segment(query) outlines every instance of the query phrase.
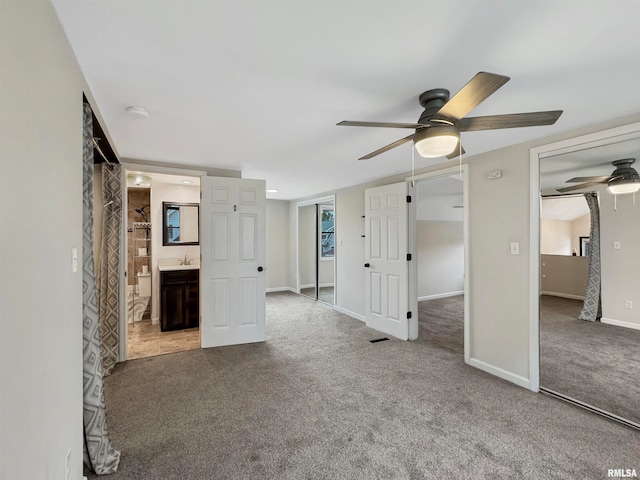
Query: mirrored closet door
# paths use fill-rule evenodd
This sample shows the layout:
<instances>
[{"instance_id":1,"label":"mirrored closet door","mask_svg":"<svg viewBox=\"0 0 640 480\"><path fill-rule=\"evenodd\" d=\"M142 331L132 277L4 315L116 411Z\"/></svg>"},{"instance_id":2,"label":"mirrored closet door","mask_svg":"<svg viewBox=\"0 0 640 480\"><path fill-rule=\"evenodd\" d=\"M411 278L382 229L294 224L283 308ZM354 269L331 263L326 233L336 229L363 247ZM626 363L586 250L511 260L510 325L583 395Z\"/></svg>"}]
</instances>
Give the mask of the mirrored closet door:
<instances>
[{"instance_id":1,"label":"mirrored closet door","mask_svg":"<svg viewBox=\"0 0 640 480\"><path fill-rule=\"evenodd\" d=\"M298 205L298 287L300 293L311 298L333 305L335 300L335 199L322 199Z\"/></svg>"},{"instance_id":2,"label":"mirrored closet door","mask_svg":"<svg viewBox=\"0 0 640 480\"><path fill-rule=\"evenodd\" d=\"M540 253L540 389L589 409L632 425L640 425L640 276L637 269L640 264L640 193L617 193L611 182L613 172L620 166L619 160L640 157L640 138L607 145L603 145L545 158L540 161L541 197ZM638 168L638 163L628 163L624 167Z\"/></svg>"}]
</instances>

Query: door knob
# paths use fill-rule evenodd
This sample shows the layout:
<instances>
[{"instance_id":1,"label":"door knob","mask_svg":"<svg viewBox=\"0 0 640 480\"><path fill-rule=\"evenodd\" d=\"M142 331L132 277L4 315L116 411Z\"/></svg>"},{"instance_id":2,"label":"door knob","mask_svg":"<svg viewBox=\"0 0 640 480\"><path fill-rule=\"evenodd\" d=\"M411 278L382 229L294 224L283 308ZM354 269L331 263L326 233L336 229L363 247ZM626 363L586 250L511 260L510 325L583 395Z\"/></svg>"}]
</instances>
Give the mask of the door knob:
<instances>
[{"instance_id":1,"label":"door knob","mask_svg":"<svg viewBox=\"0 0 640 480\"><path fill-rule=\"evenodd\" d=\"M261 266L260 266L257 268L258 272L261 272L265 269Z\"/></svg>"},{"instance_id":2,"label":"door knob","mask_svg":"<svg viewBox=\"0 0 640 480\"><path fill-rule=\"evenodd\" d=\"M365 268L369 268L370 266L370 264L369 263L365 263L364 266Z\"/></svg>"}]
</instances>

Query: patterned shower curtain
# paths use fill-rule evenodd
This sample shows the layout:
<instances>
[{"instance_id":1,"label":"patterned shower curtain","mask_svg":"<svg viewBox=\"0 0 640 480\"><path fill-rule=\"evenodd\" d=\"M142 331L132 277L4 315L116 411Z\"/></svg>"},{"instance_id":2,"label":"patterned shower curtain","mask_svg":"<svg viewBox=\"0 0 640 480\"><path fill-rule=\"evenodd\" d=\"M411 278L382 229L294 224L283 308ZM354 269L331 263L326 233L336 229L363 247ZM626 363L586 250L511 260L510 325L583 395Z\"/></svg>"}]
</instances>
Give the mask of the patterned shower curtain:
<instances>
[{"instance_id":1,"label":"patterned shower curtain","mask_svg":"<svg viewBox=\"0 0 640 480\"><path fill-rule=\"evenodd\" d=\"M601 317L601 272L600 249L600 219L597 193L587 193L584 195L589 207L591 218L589 257L589 265L587 291L579 319L587 321L595 321Z\"/></svg>"},{"instance_id":2,"label":"patterned shower curtain","mask_svg":"<svg viewBox=\"0 0 640 480\"><path fill-rule=\"evenodd\" d=\"M85 464L98 474L107 474L116 472L120 461L120 452L114 449L110 444L107 427L104 395L100 329L96 293L93 251L93 143L92 112L89 104L84 104L83 147L83 309L83 400L84 448L83 455Z\"/></svg>"},{"instance_id":3,"label":"patterned shower curtain","mask_svg":"<svg viewBox=\"0 0 640 480\"><path fill-rule=\"evenodd\" d=\"M104 376L110 375L118 359L119 353L120 285L120 260L122 204L122 166L117 164L109 167L105 166L103 170L103 195L102 200L104 205L103 220L102 242L100 252L99 285L100 285L98 297L100 322L102 341L102 352Z\"/></svg>"}]
</instances>

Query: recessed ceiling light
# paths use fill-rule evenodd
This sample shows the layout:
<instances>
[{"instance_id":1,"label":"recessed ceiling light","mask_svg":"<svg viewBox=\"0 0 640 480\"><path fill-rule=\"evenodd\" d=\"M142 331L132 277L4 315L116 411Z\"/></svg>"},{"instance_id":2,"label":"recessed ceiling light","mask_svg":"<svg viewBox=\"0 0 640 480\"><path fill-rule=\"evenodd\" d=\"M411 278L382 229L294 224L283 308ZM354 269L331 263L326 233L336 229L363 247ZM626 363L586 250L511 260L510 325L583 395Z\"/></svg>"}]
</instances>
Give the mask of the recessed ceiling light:
<instances>
[{"instance_id":1,"label":"recessed ceiling light","mask_svg":"<svg viewBox=\"0 0 640 480\"><path fill-rule=\"evenodd\" d=\"M182 183L185 184L193 184L193 181L191 180L182 180Z\"/></svg>"},{"instance_id":2,"label":"recessed ceiling light","mask_svg":"<svg viewBox=\"0 0 640 480\"><path fill-rule=\"evenodd\" d=\"M126 112L130 115L138 118L147 119L149 118L149 114L143 107L135 106L131 106L126 109Z\"/></svg>"},{"instance_id":3,"label":"recessed ceiling light","mask_svg":"<svg viewBox=\"0 0 640 480\"><path fill-rule=\"evenodd\" d=\"M269 193L276 193L279 191L276 189L267 189L266 192Z\"/></svg>"}]
</instances>

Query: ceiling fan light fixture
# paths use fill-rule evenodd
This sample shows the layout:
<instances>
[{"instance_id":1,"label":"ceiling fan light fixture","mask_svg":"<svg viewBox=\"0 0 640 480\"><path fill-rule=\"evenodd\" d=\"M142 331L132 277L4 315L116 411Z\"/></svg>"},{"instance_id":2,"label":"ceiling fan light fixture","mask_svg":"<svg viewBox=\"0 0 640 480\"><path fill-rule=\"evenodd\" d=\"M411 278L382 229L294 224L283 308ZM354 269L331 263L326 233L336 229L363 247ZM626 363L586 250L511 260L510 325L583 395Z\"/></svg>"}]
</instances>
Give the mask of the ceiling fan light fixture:
<instances>
[{"instance_id":1,"label":"ceiling fan light fixture","mask_svg":"<svg viewBox=\"0 0 640 480\"><path fill-rule=\"evenodd\" d=\"M136 186L145 186L151 183L151 177L142 173L129 173L127 176L127 181L129 185Z\"/></svg>"},{"instance_id":2,"label":"ceiling fan light fixture","mask_svg":"<svg viewBox=\"0 0 640 480\"><path fill-rule=\"evenodd\" d=\"M635 193L640 191L640 177L635 177L629 178L615 179L610 181L607 188L610 193L615 195L620 194L624 194Z\"/></svg>"},{"instance_id":3,"label":"ceiling fan light fixture","mask_svg":"<svg viewBox=\"0 0 640 480\"><path fill-rule=\"evenodd\" d=\"M459 130L453 125L444 125L425 128L417 131L414 137L414 142L416 149L421 156L427 158L436 158L445 156L451 154L455 149L459 142Z\"/></svg>"}]
</instances>

